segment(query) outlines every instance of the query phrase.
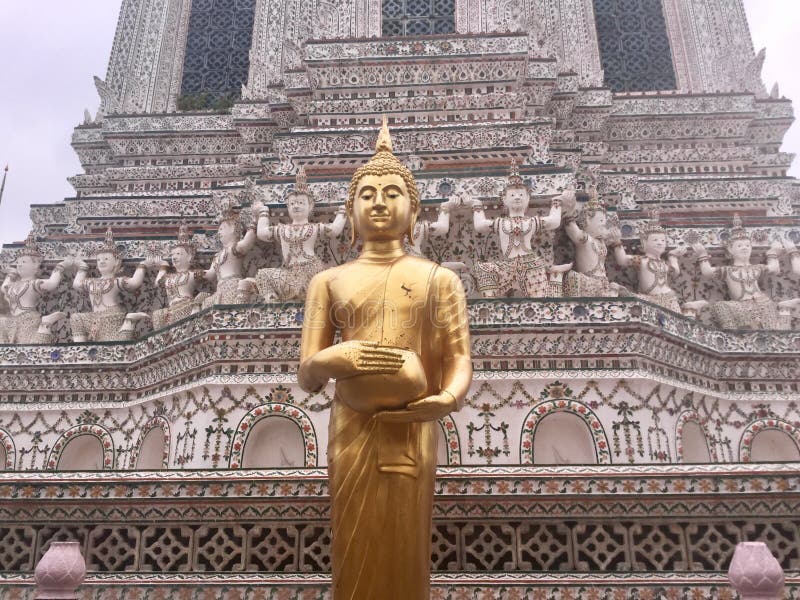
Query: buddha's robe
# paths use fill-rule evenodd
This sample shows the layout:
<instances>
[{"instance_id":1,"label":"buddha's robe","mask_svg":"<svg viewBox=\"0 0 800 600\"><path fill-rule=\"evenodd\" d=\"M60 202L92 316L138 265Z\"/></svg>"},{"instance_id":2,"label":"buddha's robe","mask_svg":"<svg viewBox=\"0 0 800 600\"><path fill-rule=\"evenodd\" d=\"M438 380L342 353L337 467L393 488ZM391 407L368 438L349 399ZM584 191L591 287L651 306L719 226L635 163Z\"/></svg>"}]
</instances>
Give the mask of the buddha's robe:
<instances>
[{"instance_id":1,"label":"buddha's robe","mask_svg":"<svg viewBox=\"0 0 800 600\"><path fill-rule=\"evenodd\" d=\"M372 415L358 412L345 405L338 389L331 411L328 452L329 474L332 502L332 546L333 595L336 600L429 600L431 525L438 425L435 421L405 424L387 423ZM332 345L335 330L339 330L343 341L362 340L412 350L420 356L429 387L425 396L439 393L451 383L456 387L465 385L447 358L458 355L469 355L469 336L465 297L459 278L451 271L424 259L405 255L399 258L360 259L323 272L311 282L306 301L303 347L322 348Z\"/></svg>"}]
</instances>

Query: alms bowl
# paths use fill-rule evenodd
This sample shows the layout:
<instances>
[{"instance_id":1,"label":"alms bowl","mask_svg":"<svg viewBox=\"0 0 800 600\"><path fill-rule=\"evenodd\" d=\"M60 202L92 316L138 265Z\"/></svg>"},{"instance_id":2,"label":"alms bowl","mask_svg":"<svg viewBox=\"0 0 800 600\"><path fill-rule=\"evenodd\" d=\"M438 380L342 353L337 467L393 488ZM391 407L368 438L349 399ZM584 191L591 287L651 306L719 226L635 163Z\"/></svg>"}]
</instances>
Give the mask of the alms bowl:
<instances>
[{"instance_id":1,"label":"alms bowl","mask_svg":"<svg viewBox=\"0 0 800 600\"><path fill-rule=\"evenodd\" d=\"M338 380L336 384L337 397L355 411L371 414L386 410L397 410L405 408L408 404L425 396L427 389L427 378L420 357L414 352L409 350L394 348L404 356L405 360L402 367L395 374L366 374Z\"/></svg>"}]
</instances>

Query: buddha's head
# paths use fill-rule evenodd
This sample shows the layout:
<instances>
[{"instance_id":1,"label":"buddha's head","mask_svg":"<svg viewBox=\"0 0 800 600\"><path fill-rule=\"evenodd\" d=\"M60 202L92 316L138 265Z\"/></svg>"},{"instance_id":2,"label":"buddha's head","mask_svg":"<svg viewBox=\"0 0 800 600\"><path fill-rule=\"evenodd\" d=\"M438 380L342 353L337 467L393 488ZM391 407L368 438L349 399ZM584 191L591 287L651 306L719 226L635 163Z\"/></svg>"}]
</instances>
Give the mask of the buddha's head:
<instances>
[{"instance_id":1,"label":"buddha's head","mask_svg":"<svg viewBox=\"0 0 800 600\"><path fill-rule=\"evenodd\" d=\"M18 255L15 263L17 274L24 280L35 278L41 265L43 257L38 249L32 233L27 239L24 247Z\"/></svg>"},{"instance_id":2,"label":"buddha's head","mask_svg":"<svg viewBox=\"0 0 800 600\"><path fill-rule=\"evenodd\" d=\"M391 139L385 116L376 146L376 153L371 160L356 171L350 184L346 210L352 229L351 244L359 237L366 241L382 241L401 240L406 234L412 243L414 226L420 209L419 194L412 172L394 156Z\"/></svg>"}]
</instances>

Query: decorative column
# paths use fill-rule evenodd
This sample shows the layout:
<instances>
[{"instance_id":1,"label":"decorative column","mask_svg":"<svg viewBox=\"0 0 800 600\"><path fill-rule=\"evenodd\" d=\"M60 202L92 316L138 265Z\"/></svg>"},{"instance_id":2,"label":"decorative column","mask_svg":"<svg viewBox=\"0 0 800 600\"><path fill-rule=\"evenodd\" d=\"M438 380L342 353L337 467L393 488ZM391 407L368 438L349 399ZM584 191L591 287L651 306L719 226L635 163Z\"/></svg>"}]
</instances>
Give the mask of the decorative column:
<instances>
[{"instance_id":1,"label":"decorative column","mask_svg":"<svg viewBox=\"0 0 800 600\"><path fill-rule=\"evenodd\" d=\"M768 548L763 542L742 542L737 545L728 573L729 579L732 585L740 595L742 600L779 600L783 597L784 579L784 574L780 565Z\"/></svg>"}]
</instances>

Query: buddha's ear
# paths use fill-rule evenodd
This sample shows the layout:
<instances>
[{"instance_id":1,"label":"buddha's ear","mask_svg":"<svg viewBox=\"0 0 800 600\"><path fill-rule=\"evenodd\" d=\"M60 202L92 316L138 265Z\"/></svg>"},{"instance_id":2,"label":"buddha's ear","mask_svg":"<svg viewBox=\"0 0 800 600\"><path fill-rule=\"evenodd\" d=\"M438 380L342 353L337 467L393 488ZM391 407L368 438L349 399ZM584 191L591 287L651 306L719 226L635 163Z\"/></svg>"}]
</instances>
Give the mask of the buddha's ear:
<instances>
[{"instance_id":1,"label":"buddha's ear","mask_svg":"<svg viewBox=\"0 0 800 600\"><path fill-rule=\"evenodd\" d=\"M351 209L347 214L347 218L349 223L351 232L350 237L350 248L354 247L356 243L358 235L354 224L353 213Z\"/></svg>"},{"instance_id":2,"label":"buddha's ear","mask_svg":"<svg viewBox=\"0 0 800 600\"><path fill-rule=\"evenodd\" d=\"M411 245L415 244L414 243L414 231L418 218L419 210L412 213L409 226L407 233L408 238Z\"/></svg>"}]
</instances>

